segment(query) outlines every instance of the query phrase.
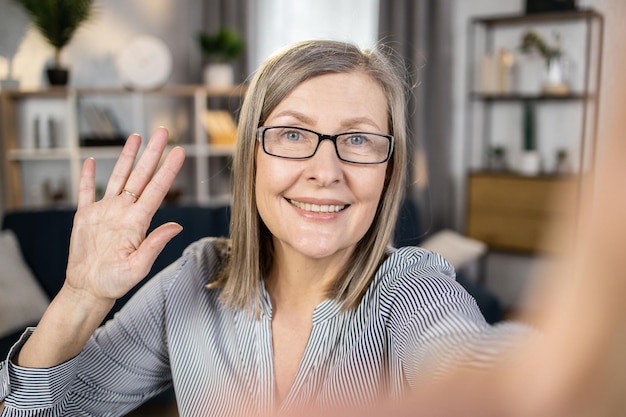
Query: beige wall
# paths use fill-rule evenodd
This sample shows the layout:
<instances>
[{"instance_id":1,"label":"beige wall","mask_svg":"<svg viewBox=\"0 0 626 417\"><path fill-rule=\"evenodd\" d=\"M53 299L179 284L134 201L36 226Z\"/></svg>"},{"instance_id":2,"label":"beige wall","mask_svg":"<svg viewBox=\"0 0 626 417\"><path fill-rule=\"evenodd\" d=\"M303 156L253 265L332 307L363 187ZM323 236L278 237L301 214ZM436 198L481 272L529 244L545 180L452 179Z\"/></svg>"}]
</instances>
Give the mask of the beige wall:
<instances>
[{"instance_id":1,"label":"beige wall","mask_svg":"<svg viewBox=\"0 0 626 417\"><path fill-rule=\"evenodd\" d=\"M626 23L626 0L594 0L587 3L605 15L605 23L604 52L602 64L602 79L600 103L598 139L598 155L600 159L605 151L603 144L612 139L626 140Z\"/></svg>"}]
</instances>

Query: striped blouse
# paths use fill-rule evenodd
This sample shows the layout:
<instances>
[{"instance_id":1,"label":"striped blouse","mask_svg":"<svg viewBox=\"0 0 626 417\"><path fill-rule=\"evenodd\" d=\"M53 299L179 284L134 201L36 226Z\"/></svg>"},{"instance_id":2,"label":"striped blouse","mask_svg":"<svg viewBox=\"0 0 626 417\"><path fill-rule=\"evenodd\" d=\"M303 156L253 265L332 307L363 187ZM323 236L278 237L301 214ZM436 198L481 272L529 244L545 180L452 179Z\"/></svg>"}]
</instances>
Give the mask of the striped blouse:
<instances>
[{"instance_id":1,"label":"striped blouse","mask_svg":"<svg viewBox=\"0 0 626 417\"><path fill-rule=\"evenodd\" d=\"M490 326L484 320L474 300L454 279L454 270L441 256L416 247L391 249L357 308L343 313L339 303L332 300L323 301L314 311L312 331L297 373L288 393L281 404L275 404L271 325L272 307L267 292L262 287L260 319L244 311L228 309L218 300L220 289L206 289L207 280L215 278L220 262L214 239L207 238L190 245L182 257L144 285L113 319L97 330L81 353L69 361L48 369L24 369L7 360L0 370L0 400L5 399L4 416L59 416L63 415L108 416L124 415L151 397L173 385L181 417L202 416L263 415L295 407L344 405L366 406L377 399L400 398L424 375L431 376L462 360L473 365L489 364L496 354L525 332L523 327L513 324ZM9 355L10 359L31 333L28 329Z\"/></svg>"}]
</instances>

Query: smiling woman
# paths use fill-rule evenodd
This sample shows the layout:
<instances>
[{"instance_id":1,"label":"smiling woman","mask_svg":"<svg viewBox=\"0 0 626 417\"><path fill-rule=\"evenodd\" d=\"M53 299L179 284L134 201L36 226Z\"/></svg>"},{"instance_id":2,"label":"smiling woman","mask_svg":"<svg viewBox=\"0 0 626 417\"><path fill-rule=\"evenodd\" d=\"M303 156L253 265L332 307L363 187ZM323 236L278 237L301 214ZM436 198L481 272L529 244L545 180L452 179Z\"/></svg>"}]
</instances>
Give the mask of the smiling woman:
<instances>
[{"instance_id":1,"label":"smiling woman","mask_svg":"<svg viewBox=\"0 0 626 417\"><path fill-rule=\"evenodd\" d=\"M181 416L268 415L301 411L309 407L366 407L380 401L404 399L422 382L455 366L489 367L528 331L516 324L488 325L471 296L455 280L453 267L441 256L418 247L392 248L391 242L404 190L406 159L406 86L403 67L385 47L365 51L349 43L325 40L299 42L268 58L252 79L240 113L234 172L230 239L208 237L191 244L182 257L145 284L110 322L98 327L115 302L146 276L159 251L182 229L175 223L165 223L146 235L148 225L182 165L185 151L177 146L162 160L168 139L167 129L157 128L137 162L141 141L138 135L129 136L101 200L95 201L95 159L84 161L64 286L50 305L36 329L29 329L15 346L0 379L0 399L7 401L3 416L25 416L44 410L46 415L122 415L173 384Z\"/></svg>"},{"instance_id":2,"label":"smiling woman","mask_svg":"<svg viewBox=\"0 0 626 417\"><path fill-rule=\"evenodd\" d=\"M123 415L173 384L181 416L302 415L305 408L363 408L402 399L409 410L400 415L569 416L624 415L597 411L615 410L623 396L624 297L626 281L618 276L624 265L626 195L618 192L624 173L624 142L615 140L597 175L598 186L584 211L569 263L545 291L551 298L538 318L532 317L545 334L531 333L526 326L512 323L488 326L474 301L454 279L454 270L443 257L419 247L392 248L390 241L403 191L406 150L405 89L402 72L384 49L366 51L342 42L312 41L295 44L268 59L252 80L241 112L236 154L231 239L204 238L190 245L181 258L147 282L112 320L98 327L114 303L147 274L159 251L182 227L166 222L146 235L148 225L183 163L184 151L176 146L162 159L169 138L166 128L156 130L136 163L142 139L132 134L127 140L101 200L95 201L95 159L84 161L64 285L35 329L27 329L0 367L0 400L5 402L2 416ZM288 126L284 134L297 143L301 131L315 132L316 147L308 158L293 159L292 149L280 148L274 156L263 149L263 127ZM345 157L336 141L344 135L358 144L378 136L395 140L387 160L364 152L364 161Z\"/></svg>"}]
</instances>

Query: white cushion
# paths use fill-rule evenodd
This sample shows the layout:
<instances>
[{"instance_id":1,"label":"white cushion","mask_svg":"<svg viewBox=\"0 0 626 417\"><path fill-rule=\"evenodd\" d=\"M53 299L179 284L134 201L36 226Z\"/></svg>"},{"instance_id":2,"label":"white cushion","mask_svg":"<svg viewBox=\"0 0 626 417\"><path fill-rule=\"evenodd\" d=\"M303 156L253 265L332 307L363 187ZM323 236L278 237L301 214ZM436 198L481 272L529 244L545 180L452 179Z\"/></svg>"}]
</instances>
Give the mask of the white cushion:
<instances>
[{"instance_id":1,"label":"white cushion","mask_svg":"<svg viewBox=\"0 0 626 417\"><path fill-rule=\"evenodd\" d=\"M36 323L42 316L49 303L49 299L39 285L32 272L23 259L16 236L11 230L0 231L0 337L10 334L30 324Z\"/></svg>"},{"instance_id":2,"label":"white cushion","mask_svg":"<svg viewBox=\"0 0 626 417\"><path fill-rule=\"evenodd\" d=\"M448 260L453 267L458 270L475 261L486 253L488 248L484 242L461 235L451 230L445 229L436 233L420 244L421 247L432 251L438 253Z\"/></svg>"}]
</instances>

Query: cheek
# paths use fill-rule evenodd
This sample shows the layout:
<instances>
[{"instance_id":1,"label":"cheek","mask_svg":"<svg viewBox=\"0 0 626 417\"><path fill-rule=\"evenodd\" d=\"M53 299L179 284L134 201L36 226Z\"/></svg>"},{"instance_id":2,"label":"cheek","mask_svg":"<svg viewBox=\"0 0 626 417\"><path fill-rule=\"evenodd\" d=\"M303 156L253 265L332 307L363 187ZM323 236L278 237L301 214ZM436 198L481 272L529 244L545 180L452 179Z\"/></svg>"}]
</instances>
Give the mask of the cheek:
<instances>
[{"instance_id":1,"label":"cheek","mask_svg":"<svg viewBox=\"0 0 626 417\"><path fill-rule=\"evenodd\" d=\"M276 158L265 155L262 150L257 152L255 191L257 203L259 206L265 202L270 201L276 197L281 197L283 192L294 182L294 168L289 166L289 161L276 160Z\"/></svg>"},{"instance_id":2,"label":"cheek","mask_svg":"<svg viewBox=\"0 0 626 417\"><path fill-rule=\"evenodd\" d=\"M363 203L363 217L367 219L363 224L370 225L379 206L386 180L386 170L382 166L381 169L367 174L364 173L352 175L352 182L353 186L351 188L357 199Z\"/></svg>"},{"instance_id":3,"label":"cheek","mask_svg":"<svg viewBox=\"0 0 626 417\"><path fill-rule=\"evenodd\" d=\"M385 185L386 179L386 168L381 166L375 170L360 175L358 174L353 177L355 186L358 187L360 193L364 200L378 202L382 194L382 191Z\"/></svg>"}]
</instances>

